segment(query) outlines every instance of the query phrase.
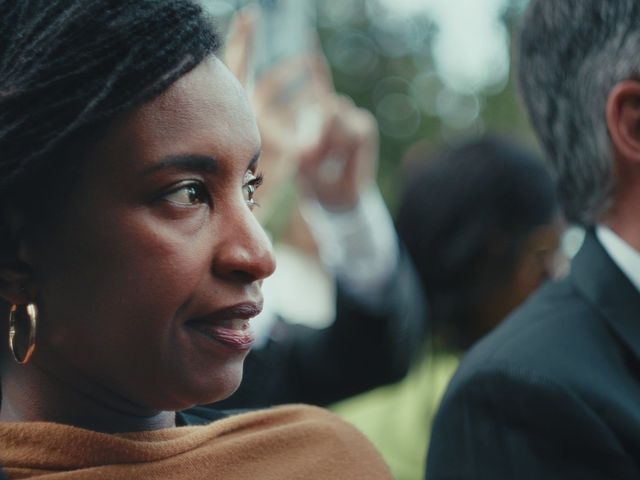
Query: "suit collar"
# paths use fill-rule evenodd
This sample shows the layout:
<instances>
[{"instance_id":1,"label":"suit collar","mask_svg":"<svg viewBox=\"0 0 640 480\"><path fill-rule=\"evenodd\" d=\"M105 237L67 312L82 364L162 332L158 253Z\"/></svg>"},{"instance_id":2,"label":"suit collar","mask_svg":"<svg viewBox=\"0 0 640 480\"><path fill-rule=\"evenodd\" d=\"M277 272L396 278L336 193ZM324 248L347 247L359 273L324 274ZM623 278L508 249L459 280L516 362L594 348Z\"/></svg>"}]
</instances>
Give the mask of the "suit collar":
<instances>
[{"instance_id":1,"label":"suit collar","mask_svg":"<svg viewBox=\"0 0 640 480\"><path fill-rule=\"evenodd\" d=\"M599 310L616 334L629 347L636 357L640 358L640 293L612 260L597 239L593 230L588 230L583 245L573 261L571 268L571 280L581 294L593 305Z\"/></svg>"}]
</instances>

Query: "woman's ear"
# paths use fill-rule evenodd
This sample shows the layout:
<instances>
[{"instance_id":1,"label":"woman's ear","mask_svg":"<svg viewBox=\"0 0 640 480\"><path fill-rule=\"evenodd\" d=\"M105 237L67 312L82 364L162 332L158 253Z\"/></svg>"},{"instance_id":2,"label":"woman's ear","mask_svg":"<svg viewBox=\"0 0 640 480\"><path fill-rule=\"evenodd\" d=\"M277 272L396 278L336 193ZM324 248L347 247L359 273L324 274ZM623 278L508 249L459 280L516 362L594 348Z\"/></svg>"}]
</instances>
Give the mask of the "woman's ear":
<instances>
[{"instance_id":1,"label":"woman's ear","mask_svg":"<svg viewBox=\"0 0 640 480\"><path fill-rule=\"evenodd\" d=\"M520 280L524 287L532 291L539 287L544 281L551 279L556 278L556 258L560 244L560 226L557 224L540 225L533 229L528 235L524 243L521 265Z\"/></svg>"},{"instance_id":2,"label":"woman's ear","mask_svg":"<svg viewBox=\"0 0 640 480\"><path fill-rule=\"evenodd\" d=\"M32 273L30 268L25 264L21 262L2 262L0 265L0 296L12 304L26 304L33 300L33 296L30 292L30 286L32 279Z\"/></svg>"},{"instance_id":3,"label":"woman's ear","mask_svg":"<svg viewBox=\"0 0 640 480\"><path fill-rule=\"evenodd\" d=\"M4 239L0 248L0 297L13 304L24 304L32 301L35 295L33 291L33 271L30 261L29 250L23 237L24 228L24 217L14 212L5 212L5 220L7 228Z\"/></svg>"},{"instance_id":4,"label":"woman's ear","mask_svg":"<svg viewBox=\"0 0 640 480\"><path fill-rule=\"evenodd\" d=\"M640 166L640 82L633 80L626 80L616 85L611 91L607 100L606 111L606 117L611 139L616 155L625 163L633 163Z\"/></svg>"}]
</instances>

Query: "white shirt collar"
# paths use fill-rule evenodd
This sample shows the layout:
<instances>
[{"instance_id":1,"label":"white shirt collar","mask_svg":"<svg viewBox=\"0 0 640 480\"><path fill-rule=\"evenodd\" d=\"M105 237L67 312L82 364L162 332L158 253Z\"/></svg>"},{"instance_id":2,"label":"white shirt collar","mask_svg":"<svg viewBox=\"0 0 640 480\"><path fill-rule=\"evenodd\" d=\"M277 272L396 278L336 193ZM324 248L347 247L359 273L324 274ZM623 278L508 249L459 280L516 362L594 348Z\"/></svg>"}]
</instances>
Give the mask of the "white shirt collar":
<instances>
[{"instance_id":1,"label":"white shirt collar","mask_svg":"<svg viewBox=\"0 0 640 480\"><path fill-rule=\"evenodd\" d=\"M596 226L596 235L603 246L612 259L636 288L640 293L640 252L636 250L628 244L619 236L609 228L603 225Z\"/></svg>"}]
</instances>

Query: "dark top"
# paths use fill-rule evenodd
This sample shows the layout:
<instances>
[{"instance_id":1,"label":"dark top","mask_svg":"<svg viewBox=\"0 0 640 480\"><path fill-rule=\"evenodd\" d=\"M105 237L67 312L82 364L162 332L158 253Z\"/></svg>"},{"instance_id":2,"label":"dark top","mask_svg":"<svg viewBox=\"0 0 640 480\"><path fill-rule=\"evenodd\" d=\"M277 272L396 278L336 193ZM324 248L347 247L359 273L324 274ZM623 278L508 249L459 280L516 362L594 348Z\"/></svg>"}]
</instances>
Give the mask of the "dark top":
<instances>
[{"instance_id":1,"label":"dark top","mask_svg":"<svg viewBox=\"0 0 640 480\"><path fill-rule=\"evenodd\" d=\"M568 279L547 285L497 329L479 342L465 358L450 385L434 424L427 464L427 479L546 479L640 479L640 293L612 261L593 233L589 231L582 248L572 263L572 271Z\"/></svg>"},{"instance_id":2,"label":"dark top","mask_svg":"<svg viewBox=\"0 0 640 480\"><path fill-rule=\"evenodd\" d=\"M266 347L252 351L246 359L242 384L236 393L227 399L216 404L216 408L254 408L286 403L303 403L326 405L384 384L398 381L404 377L424 340L425 307L420 282L407 254L402 250L397 272L387 286L384 298L377 300L375 309L357 302L341 284L337 285L336 321L328 328L319 330L280 321Z\"/></svg>"},{"instance_id":3,"label":"dark top","mask_svg":"<svg viewBox=\"0 0 640 480\"><path fill-rule=\"evenodd\" d=\"M183 426L206 425L218 420L226 418L230 415L236 413L241 413L241 411L224 411L204 406L198 406L180 412L176 412L176 426Z\"/></svg>"}]
</instances>

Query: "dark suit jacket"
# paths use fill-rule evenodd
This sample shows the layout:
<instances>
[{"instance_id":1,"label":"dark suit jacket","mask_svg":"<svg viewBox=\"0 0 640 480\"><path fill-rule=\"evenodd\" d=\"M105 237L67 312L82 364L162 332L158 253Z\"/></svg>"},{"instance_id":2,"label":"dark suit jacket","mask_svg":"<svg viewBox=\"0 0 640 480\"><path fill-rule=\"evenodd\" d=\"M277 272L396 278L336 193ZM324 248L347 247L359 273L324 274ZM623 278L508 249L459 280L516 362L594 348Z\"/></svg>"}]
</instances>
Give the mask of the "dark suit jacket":
<instances>
[{"instance_id":1,"label":"dark suit jacket","mask_svg":"<svg viewBox=\"0 0 640 480\"><path fill-rule=\"evenodd\" d=\"M547 285L504 323L475 346L465 358L450 385L434 424L427 466L427 480L460 479L533 479L538 480L565 479L640 479L640 294L609 257L593 233L589 231L582 248L572 263L572 271L568 279Z\"/></svg>"},{"instance_id":2,"label":"dark suit jacket","mask_svg":"<svg viewBox=\"0 0 640 480\"><path fill-rule=\"evenodd\" d=\"M424 340L425 309L420 281L406 252L401 252L397 273L387 287L384 298L377 300L375 309L359 303L339 283L337 288L336 319L332 326L321 330L280 322L266 347L252 351L246 359L242 384L235 394L214 406L222 409L256 408L285 403L300 402L321 405L325 405L373 388L380 385L397 381L404 377Z\"/></svg>"}]
</instances>

